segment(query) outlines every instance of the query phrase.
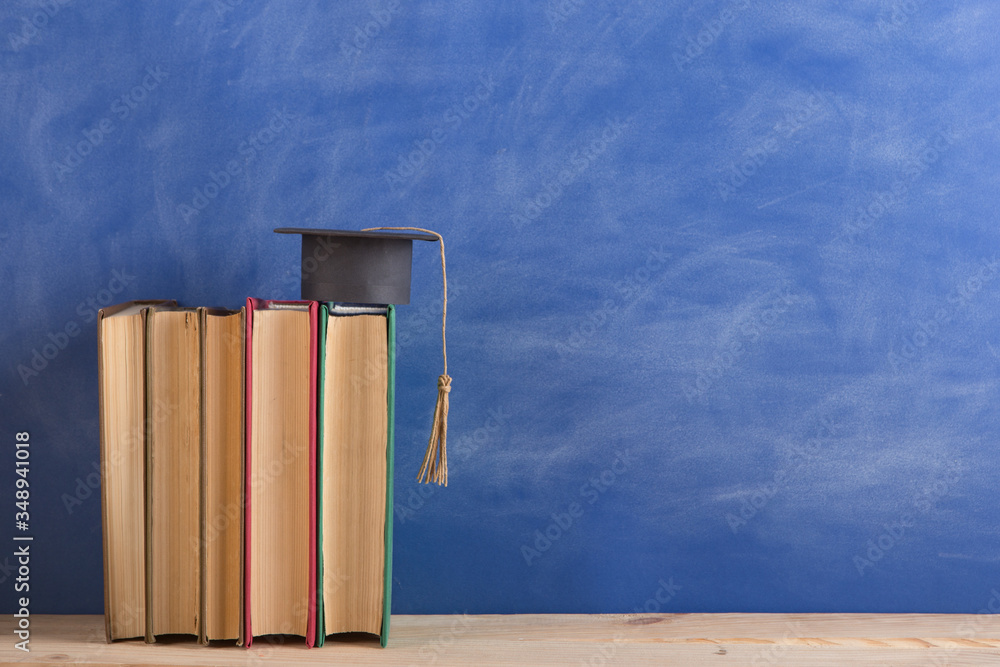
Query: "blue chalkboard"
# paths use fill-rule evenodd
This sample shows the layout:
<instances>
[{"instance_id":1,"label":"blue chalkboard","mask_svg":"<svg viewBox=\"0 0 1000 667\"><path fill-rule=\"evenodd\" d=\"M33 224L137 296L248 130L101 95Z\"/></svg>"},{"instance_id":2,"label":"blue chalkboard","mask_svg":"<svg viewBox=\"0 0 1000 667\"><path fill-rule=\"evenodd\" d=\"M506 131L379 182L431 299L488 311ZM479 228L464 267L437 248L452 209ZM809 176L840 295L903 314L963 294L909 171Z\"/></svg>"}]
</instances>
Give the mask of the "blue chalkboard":
<instances>
[{"instance_id":1,"label":"blue chalkboard","mask_svg":"<svg viewBox=\"0 0 1000 667\"><path fill-rule=\"evenodd\" d=\"M450 484L446 489L416 485L440 369L438 256L430 243L415 248L412 304L399 308L394 613L710 611L784 612L971 612L1000 609L998 475L1000 336L1000 229L997 224L1000 7L991 2L595 1L483 3L399 0L320 2L7 0L0 7L0 347L5 358L0 383L0 538L31 534L30 602L35 613L100 613L102 606L95 315L98 307L130 299L175 298L182 304L238 307L246 296L297 298L299 240L274 234L272 228L413 225L441 231L449 253ZM15 526L15 437L30 433L30 525L24 532ZM15 609L16 561L9 548L0 555L3 612Z\"/></svg>"}]
</instances>

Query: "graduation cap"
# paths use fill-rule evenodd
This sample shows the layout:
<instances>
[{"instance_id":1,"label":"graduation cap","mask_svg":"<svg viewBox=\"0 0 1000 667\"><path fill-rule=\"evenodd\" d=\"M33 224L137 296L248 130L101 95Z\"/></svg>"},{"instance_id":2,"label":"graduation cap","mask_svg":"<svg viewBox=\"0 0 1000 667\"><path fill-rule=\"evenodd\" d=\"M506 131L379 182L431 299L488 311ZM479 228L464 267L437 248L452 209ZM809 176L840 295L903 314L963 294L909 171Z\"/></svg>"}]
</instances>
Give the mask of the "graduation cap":
<instances>
[{"instance_id":1,"label":"graduation cap","mask_svg":"<svg viewBox=\"0 0 1000 667\"><path fill-rule=\"evenodd\" d=\"M447 306L447 284L443 238L438 233L425 229L409 227L377 227L358 231L293 228L276 228L274 232L302 235L301 270L301 296L303 300L361 304L387 304L402 305L409 304L413 240L440 242L444 299L442 321L443 374L438 377L438 395L430 441L417 480L447 485L446 435L451 379L447 372L445 329Z\"/></svg>"},{"instance_id":2,"label":"graduation cap","mask_svg":"<svg viewBox=\"0 0 1000 667\"><path fill-rule=\"evenodd\" d=\"M437 241L440 237L430 233L409 231L403 232L331 230L292 228L277 228L275 232L302 235L302 249L301 299L308 300L349 303L405 305L409 303L413 240Z\"/></svg>"}]
</instances>

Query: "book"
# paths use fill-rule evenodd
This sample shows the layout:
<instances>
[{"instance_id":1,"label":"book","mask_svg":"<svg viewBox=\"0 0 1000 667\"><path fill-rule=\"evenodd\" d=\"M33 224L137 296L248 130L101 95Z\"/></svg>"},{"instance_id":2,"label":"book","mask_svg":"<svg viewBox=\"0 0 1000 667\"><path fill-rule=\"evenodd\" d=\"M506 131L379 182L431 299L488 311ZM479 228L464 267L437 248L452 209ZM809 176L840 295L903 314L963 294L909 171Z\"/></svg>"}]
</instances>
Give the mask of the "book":
<instances>
[{"instance_id":1,"label":"book","mask_svg":"<svg viewBox=\"0 0 1000 667\"><path fill-rule=\"evenodd\" d=\"M107 641L143 637L146 633L145 463L147 409L151 408L151 418L161 413L164 406L147 404L145 375L146 319L150 307L175 303L165 300L127 302L99 310L98 318L98 370L102 513L104 572L105 630Z\"/></svg>"},{"instance_id":2,"label":"book","mask_svg":"<svg viewBox=\"0 0 1000 667\"><path fill-rule=\"evenodd\" d=\"M191 635L202 644L224 639L248 646L261 635L302 634L308 646L323 645L328 635L359 632L377 635L383 648L388 640L391 606L395 361L395 306L250 299L242 311L178 307L174 301L131 302L103 310L99 314L99 368L106 617L107 640L142 637L151 644L164 635Z\"/></svg>"},{"instance_id":3,"label":"book","mask_svg":"<svg viewBox=\"0 0 1000 667\"><path fill-rule=\"evenodd\" d=\"M205 644L213 640L234 640L242 644L243 563L244 397L245 308L235 311L202 307L200 314L202 372L201 469L200 566L201 574L201 626L200 641Z\"/></svg>"},{"instance_id":4,"label":"book","mask_svg":"<svg viewBox=\"0 0 1000 667\"><path fill-rule=\"evenodd\" d=\"M394 307L347 307L325 304L320 308L318 429L318 550L317 645L323 645L327 634L362 632L378 635L383 648L388 640L391 588L393 416L394 388Z\"/></svg>"},{"instance_id":5,"label":"book","mask_svg":"<svg viewBox=\"0 0 1000 667\"><path fill-rule=\"evenodd\" d=\"M249 298L246 310L246 355L245 546L244 643L250 647L255 636L274 634L297 634L305 636L307 646L314 645L316 630L316 412L318 303L314 302L266 301Z\"/></svg>"},{"instance_id":6,"label":"book","mask_svg":"<svg viewBox=\"0 0 1000 667\"><path fill-rule=\"evenodd\" d=\"M152 414L155 406L164 406L162 412L148 422L148 438L146 450L146 641L152 643L158 634L200 634L200 591L201 573L199 539L200 535L201 443L201 340L200 317L197 309L172 306L158 306L150 309L146 319L146 388L147 414Z\"/></svg>"},{"instance_id":7,"label":"book","mask_svg":"<svg viewBox=\"0 0 1000 667\"><path fill-rule=\"evenodd\" d=\"M99 327L99 398L101 416L102 502L105 550L106 639L142 637L152 643L158 634L195 634L205 643L211 639L241 639L242 590L243 376L243 311L177 307L174 301L128 302L101 311Z\"/></svg>"}]
</instances>

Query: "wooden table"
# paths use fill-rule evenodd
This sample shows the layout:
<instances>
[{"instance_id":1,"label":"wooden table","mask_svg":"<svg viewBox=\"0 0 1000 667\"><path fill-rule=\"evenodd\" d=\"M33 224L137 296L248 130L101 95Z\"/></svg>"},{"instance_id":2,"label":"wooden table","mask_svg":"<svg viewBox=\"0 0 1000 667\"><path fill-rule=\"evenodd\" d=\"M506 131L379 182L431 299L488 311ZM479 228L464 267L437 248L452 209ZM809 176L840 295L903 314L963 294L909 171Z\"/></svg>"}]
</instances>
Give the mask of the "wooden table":
<instances>
[{"instance_id":1,"label":"wooden table","mask_svg":"<svg viewBox=\"0 0 1000 667\"><path fill-rule=\"evenodd\" d=\"M301 638L289 638L283 643L269 643L258 638L250 650L235 646L203 647L187 640L147 645L137 640L105 644L102 616L31 616L30 654L14 649L14 619L6 614L0 621L0 661L30 664L86 664L177 665L318 664L405 665L643 665L897 665L1000 665L1000 615L758 614L628 614L620 615L528 615L394 616L388 649L379 649L376 639L365 637L328 641L324 648L306 649Z\"/></svg>"}]
</instances>

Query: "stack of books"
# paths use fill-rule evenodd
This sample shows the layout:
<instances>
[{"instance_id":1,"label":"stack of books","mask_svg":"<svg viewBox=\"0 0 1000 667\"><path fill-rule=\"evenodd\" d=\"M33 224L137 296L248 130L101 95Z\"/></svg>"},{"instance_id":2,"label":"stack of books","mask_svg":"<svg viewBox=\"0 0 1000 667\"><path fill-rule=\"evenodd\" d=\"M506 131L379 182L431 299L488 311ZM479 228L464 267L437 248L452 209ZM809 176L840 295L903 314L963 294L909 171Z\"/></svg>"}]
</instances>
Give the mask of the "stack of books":
<instances>
[{"instance_id":1,"label":"stack of books","mask_svg":"<svg viewBox=\"0 0 1000 667\"><path fill-rule=\"evenodd\" d=\"M311 301L266 301L250 298L241 310L178 307L173 301L130 302L102 310L99 319L99 374L106 629L108 640L143 637L149 643L164 635L193 635L203 644L222 639L250 646L255 635L300 634L309 646L322 645L327 635L348 632L372 633L385 645L389 632L392 535L392 487L395 324L393 306L347 306Z\"/></svg>"}]
</instances>

